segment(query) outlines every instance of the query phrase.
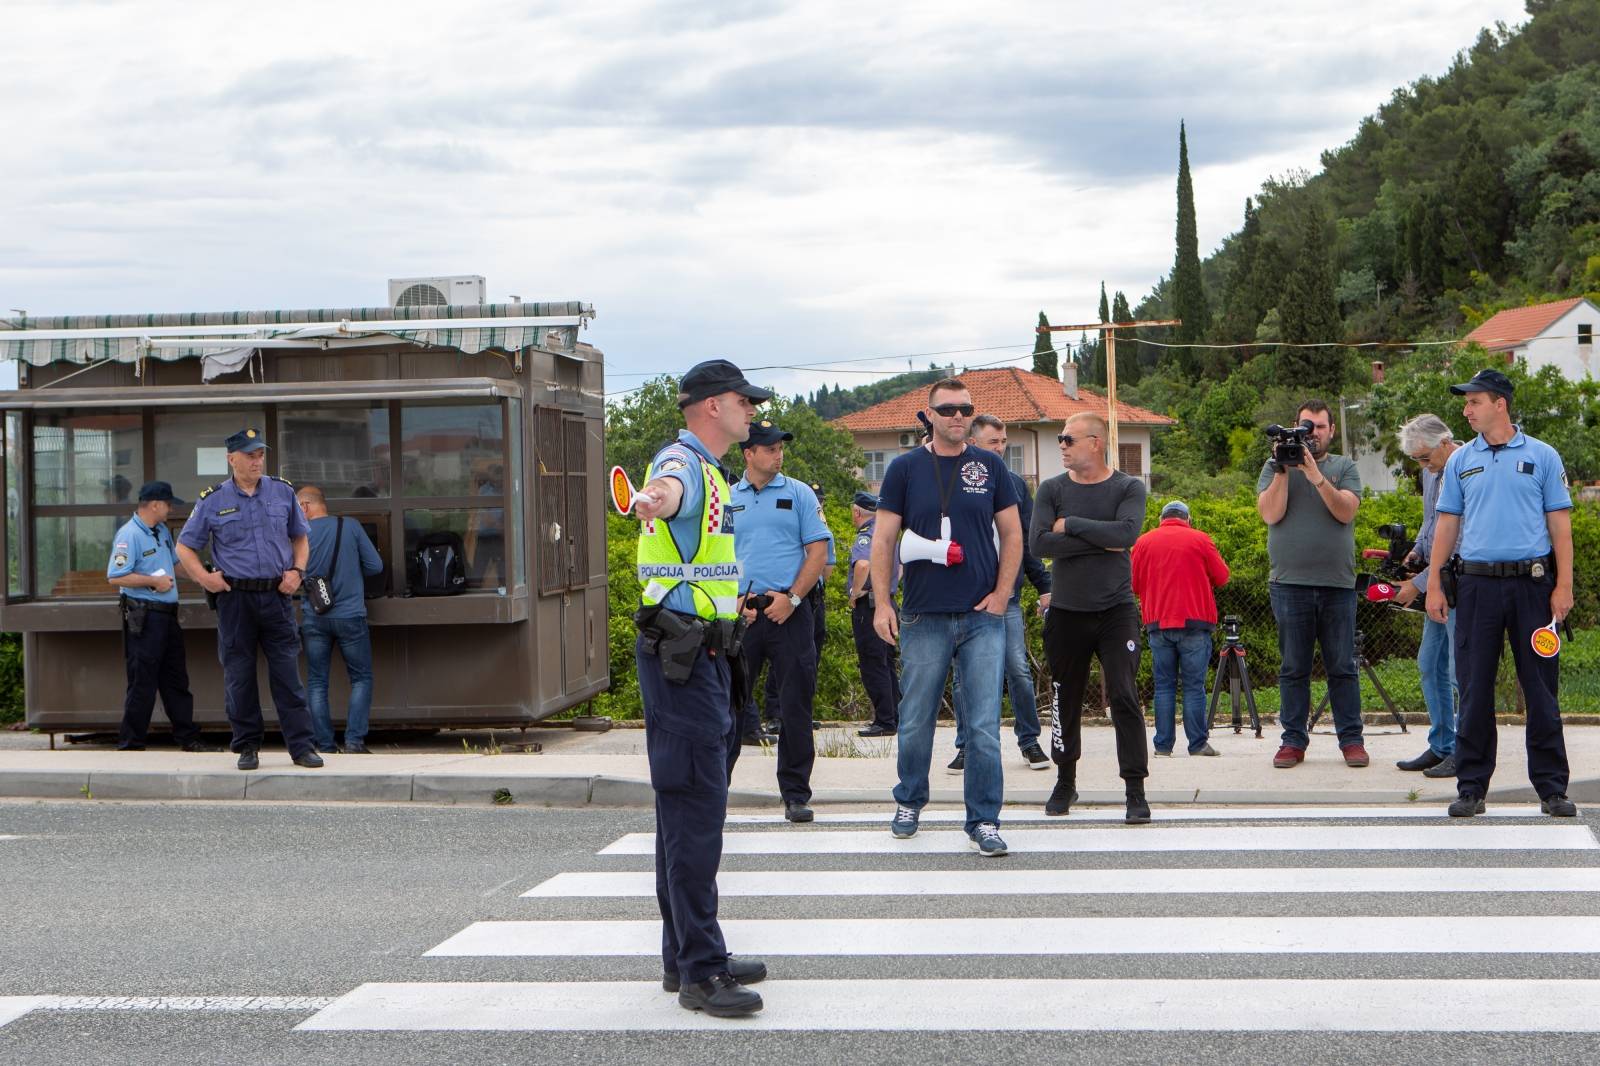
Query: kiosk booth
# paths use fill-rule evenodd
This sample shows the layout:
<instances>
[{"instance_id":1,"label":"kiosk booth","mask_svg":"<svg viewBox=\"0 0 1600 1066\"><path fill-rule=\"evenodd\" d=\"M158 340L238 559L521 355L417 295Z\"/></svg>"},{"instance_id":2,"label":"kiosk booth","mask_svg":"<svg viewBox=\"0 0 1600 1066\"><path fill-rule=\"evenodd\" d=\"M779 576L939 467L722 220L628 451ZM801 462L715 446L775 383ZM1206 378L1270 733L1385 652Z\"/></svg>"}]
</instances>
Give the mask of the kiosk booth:
<instances>
[{"instance_id":1,"label":"kiosk booth","mask_svg":"<svg viewBox=\"0 0 1600 1066\"><path fill-rule=\"evenodd\" d=\"M581 703L608 687L602 356L577 338L593 308L563 303L73 317L0 322L0 358L17 361L19 389L0 392L4 434L0 482L7 508L0 540L8 574L0 601L0 629L23 635L27 725L51 732L110 730L119 723L125 683L117 592L104 578L113 532L132 515L141 483L165 479L186 503L170 520L176 534L201 490L228 477L223 439L246 425L260 428L269 443L267 473L324 489L331 513L362 523L386 565L366 589L374 655L373 728L527 724ZM197 720L212 728L226 724L214 618L198 586L179 575L180 609ZM465 551L467 587L459 596L415 596L409 560L420 537L440 530L457 534ZM335 664L329 700L337 724L348 698L348 680ZM264 667L260 672L264 712L272 706Z\"/></svg>"}]
</instances>

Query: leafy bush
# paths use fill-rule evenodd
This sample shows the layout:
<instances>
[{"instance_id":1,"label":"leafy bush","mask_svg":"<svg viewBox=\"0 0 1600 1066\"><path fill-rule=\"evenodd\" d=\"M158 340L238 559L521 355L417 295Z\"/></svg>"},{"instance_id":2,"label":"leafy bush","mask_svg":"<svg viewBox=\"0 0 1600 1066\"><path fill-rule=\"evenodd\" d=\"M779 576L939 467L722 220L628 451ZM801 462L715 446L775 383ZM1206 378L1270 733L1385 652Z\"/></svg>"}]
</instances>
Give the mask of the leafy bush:
<instances>
[{"instance_id":1,"label":"leafy bush","mask_svg":"<svg viewBox=\"0 0 1600 1066\"><path fill-rule=\"evenodd\" d=\"M24 683L22 653L22 640L19 634L5 633L0 635L0 724L21 721L24 716Z\"/></svg>"}]
</instances>

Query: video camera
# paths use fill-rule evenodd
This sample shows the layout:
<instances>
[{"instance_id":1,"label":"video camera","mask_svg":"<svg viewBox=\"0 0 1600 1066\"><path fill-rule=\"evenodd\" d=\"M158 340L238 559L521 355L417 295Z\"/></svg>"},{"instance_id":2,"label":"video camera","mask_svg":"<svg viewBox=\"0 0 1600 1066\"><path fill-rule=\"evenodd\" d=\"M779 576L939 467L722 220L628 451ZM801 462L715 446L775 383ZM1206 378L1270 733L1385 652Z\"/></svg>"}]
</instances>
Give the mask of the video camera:
<instances>
[{"instance_id":1,"label":"video camera","mask_svg":"<svg viewBox=\"0 0 1600 1066\"><path fill-rule=\"evenodd\" d=\"M1416 571L1407 567L1406 561L1416 543L1408 535L1407 527L1401 523L1392 523L1379 526L1376 532L1387 540L1388 547L1380 549L1363 549L1362 558L1381 560L1378 565L1376 575L1358 574L1356 591L1374 603L1385 603L1393 599L1398 591L1395 586L1408 580Z\"/></svg>"},{"instance_id":2,"label":"video camera","mask_svg":"<svg viewBox=\"0 0 1600 1066\"><path fill-rule=\"evenodd\" d=\"M1274 424L1267 427L1265 433L1273 443L1272 460L1285 467L1302 465L1305 459L1306 443L1314 428L1313 423L1308 418L1292 428Z\"/></svg>"},{"instance_id":3,"label":"video camera","mask_svg":"<svg viewBox=\"0 0 1600 1066\"><path fill-rule=\"evenodd\" d=\"M1222 628L1225 641L1229 644L1237 644L1241 641L1242 623L1240 616L1231 614L1223 616L1222 623Z\"/></svg>"}]
</instances>

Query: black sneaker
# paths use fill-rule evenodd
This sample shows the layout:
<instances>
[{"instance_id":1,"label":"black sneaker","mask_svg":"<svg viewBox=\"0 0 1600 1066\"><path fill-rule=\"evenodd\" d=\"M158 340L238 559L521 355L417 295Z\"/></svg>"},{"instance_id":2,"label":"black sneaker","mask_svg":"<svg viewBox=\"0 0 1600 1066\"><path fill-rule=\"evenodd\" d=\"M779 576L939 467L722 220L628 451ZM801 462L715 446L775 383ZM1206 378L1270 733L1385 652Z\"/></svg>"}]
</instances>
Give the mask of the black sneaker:
<instances>
[{"instance_id":1,"label":"black sneaker","mask_svg":"<svg viewBox=\"0 0 1600 1066\"><path fill-rule=\"evenodd\" d=\"M255 770L259 768L258 750L253 747L247 747L240 750L237 765L238 769L244 771Z\"/></svg>"},{"instance_id":2,"label":"black sneaker","mask_svg":"<svg viewBox=\"0 0 1600 1066\"><path fill-rule=\"evenodd\" d=\"M1071 805L1077 802L1079 796L1073 781L1059 778L1045 805L1045 814L1051 816L1064 816L1069 813Z\"/></svg>"},{"instance_id":3,"label":"black sneaker","mask_svg":"<svg viewBox=\"0 0 1600 1066\"><path fill-rule=\"evenodd\" d=\"M1423 776L1430 779L1453 778L1457 775L1457 764L1455 756L1451 754L1432 766L1422 771Z\"/></svg>"},{"instance_id":4,"label":"black sneaker","mask_svg":"<svg viewBox=\"0 0 1600 1066\"><path fill-rule=\"evenodd\" d=\"M1041 771L1049 769L1051 765L1051 760L1038 743L1034 742L1021 748L1021 753L1031 770Z\"/></svg>"},{"instance_id":5,"label":"black sneaker","mask_svg":"<svg viewBox=\"0 0 1600 1066\"><path fill-rule=\"evenodd\" d=\"M1462 794L1448 806L1448 813L1450 817L1460 818L1471 817L1484 813L1486 808L1484 798L1466 794Z\"/></svg>"},{"instance_id":6,"label":"black sneaker","mask_svg":"<svg viewBox=\"0 0 1600 1066\"><path fill-rule=\"evenodd\" d=\"M785 801L785 819L793 823L808 823L813 821L814 815L812 810L806 803L798 801Z\"/></svg>"},{"instance_id":7,"label":"black sneaker","mask_svg":"<svg viewBox=\"0 0 1600 1066\"><path fill-rule=\"evenodd\" d=\"M220 749L201 740L197 739L192 739L182 743L180 746L181 751L189 753L207 753L220 751Z\"/></svg>"},{"instance_id":8,"label":"black sneaker","mask_svg":"<svg viewBox=\"0 0 1600 1066\"><path fill-rule=\"evenodd\" d=\"M693 1011L702 1011L714 1017L745 1017L759 1012L764 1007L760 995L744 987L727 972L712 975L708 980L681 987L678 996L680 1006Z\"/></svg>"},{"instance_id":9,"label":"black sneaker","mask_svg":"<svg viewBox=\"0 0 1600 1066\"><path fill-rule=\"evenodd\" d=\"M1126 794L1125 824L1148 824L1151 820L1151 811L1142 788L1128 787Z\"/></svg>"},{"instance_id":10,"label":"black sneaker","mask_svg":"<svg viewBox=\"0 0 1600 1066\"><path fill-rule=\"evenodd\" d=\"M1541 800L1541 808L1542 812L1553 817L1576 817L1578 811L1576 805L1564 794L1556 794Z\"/></svg>"},{"instance_id":11,"label":"black sneaker","mask_svg":"<svg viewBox=\"0 0 1600 1066\"><path fill-rule=\"evenodd\" d=\"M758 983L766 978L768 974L765 964L760 960L738 958L730 955L727 961L729 975L742 985L749 985ZM662 983L663 990L670 993L680 992L680 975L675 971L670 973L664 973Z\"/></svg>"},{"instance_id":12,"label":"black sneaker","mask_svg":"<svg viewBox=\"0 0 1600 1066\"><path fill-rule=\"evenodd\" d=\"M948 775L957 776L964 774L964 750L957 750L954 758L947 766L945 771Z\"/></svg>"},{"instance_id":13,"label":"black sneaker","mask_svg":"<svg viewBox=\"0 0 1600 1066\"><path fill-rule=\"evenodd\" d=\"M306 768L322 768L326 763L316 751L308 751L293 757L293 763L298 766Z\"/></svg>"}]
</instances>

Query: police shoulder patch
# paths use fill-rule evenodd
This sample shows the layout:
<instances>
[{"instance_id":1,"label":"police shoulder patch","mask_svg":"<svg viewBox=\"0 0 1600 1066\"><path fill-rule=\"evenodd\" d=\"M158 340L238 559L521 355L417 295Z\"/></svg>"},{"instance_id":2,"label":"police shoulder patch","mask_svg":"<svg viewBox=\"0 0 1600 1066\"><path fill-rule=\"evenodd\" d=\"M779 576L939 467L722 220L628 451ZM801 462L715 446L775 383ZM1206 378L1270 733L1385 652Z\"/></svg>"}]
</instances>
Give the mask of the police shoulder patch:
<instances>
[{"instance_id":1,"label":"police shoulder patch","mask_svg":"<svg viewBox=\"0 0 1600 1066\"><path fill-rule=\"evenodd\" d=\"M662 460L654 469L654 473L659 474L681 469L685 469L688 465L687 461L679 456L674 455Z\"/></svg>"},{"instance_id":2,"label":"police shoulder patch","mask_svg":"<svg viewBox=\"0 0 1600 1066\"><path fill-rule=\"evenodd\" d=\"M269 475L270 478L292 488L294 487L292 482L287 479L282 477Z\"/></svg>"},{"instance_id":3,"label":"police shoulder patch","mask_svg":"<svg viewBox=\"0 0 1600 1066\"><path fill-rule=\"evenodd\" d=\"M197 499L204 499L216 491L219 486L213 486L202 490L198 495Z\"/></svg>"}]
</instances>

